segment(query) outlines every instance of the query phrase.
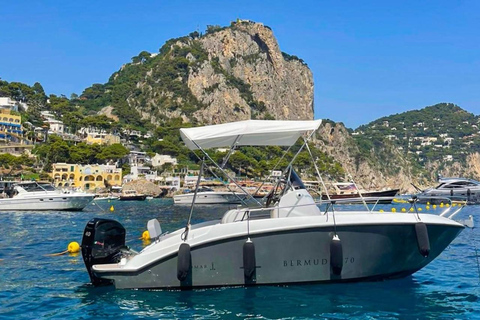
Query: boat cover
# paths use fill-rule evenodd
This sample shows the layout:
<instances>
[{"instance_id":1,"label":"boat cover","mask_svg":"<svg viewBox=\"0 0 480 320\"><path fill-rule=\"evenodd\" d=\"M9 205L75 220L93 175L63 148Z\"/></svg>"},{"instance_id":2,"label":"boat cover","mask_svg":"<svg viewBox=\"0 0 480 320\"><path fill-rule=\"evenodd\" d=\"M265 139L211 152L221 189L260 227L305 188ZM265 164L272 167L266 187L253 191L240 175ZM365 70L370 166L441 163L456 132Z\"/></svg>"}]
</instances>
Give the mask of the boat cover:
<instances>
[{"instance_id":1,"label":"boat cover","mask_svg":"<svg viewBox=\"0 0 480 320\"><path fill-rule=\"evenodd\" d=\"M184 128L180 129L181 136L187 147L191 150L199 149L197 145L204 149L219 147L231 147L235 144L237 146L290 146L294 144L301 135L309 131L317 130L321 123L321 120L292 121L288 120L280 121L274 120L247 120L222 124L191 128Z\"/></svg>"}]
</instances>

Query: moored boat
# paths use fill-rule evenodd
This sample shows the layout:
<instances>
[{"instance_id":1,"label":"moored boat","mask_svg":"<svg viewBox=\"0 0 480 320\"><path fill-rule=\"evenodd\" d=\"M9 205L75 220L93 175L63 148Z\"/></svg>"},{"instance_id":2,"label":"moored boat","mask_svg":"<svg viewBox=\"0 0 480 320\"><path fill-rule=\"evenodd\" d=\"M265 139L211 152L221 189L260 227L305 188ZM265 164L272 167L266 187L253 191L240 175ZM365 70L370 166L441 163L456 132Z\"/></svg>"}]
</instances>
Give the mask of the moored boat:
<instances>
[{"instance_id":1,"label":"moored boat","mask_svg":"<svg viewBox=\"0 0 480 320\"><path fill-rule=\"evenodd\" d=\"M138 193L136 190L123 190L119 198L120 201L142 201L146 200L147 196L148 195Z\"/></svg>"},{"instance_id":2,"label":"moored boat","mask_svg":"<svg viewBox=\"0 0 480 320\"><path fill-rule=\"evenodd\" d=\"M445 198L455 202L465 202L468 204L480 204L480 182L471 179L463 178L448 178L440 177L438 180L438 186L424 190L417 194L419 201L423 202L438 203L445 202Z\"/></svg>"},{"instance_id":3,"label":"moored boat","mask_svg":"<svg viewBox=\"0 0 480 320\"><path fill-rule=\"evenodd\" d=\"M154 218L146 224L153 242L139 253L125 247L126 231L119 222L107 219L91 219L86 225L82 242L82 253L91 281L94 285L113 284L118 288L152 289L161 288L189 288L198 287L356 281L387 279L407 276L426 266L450 244L465 227L452 219L462 208L457 208L452 212L446 211L441 215L428 214L416 212L395 213L369 210L337 211L333 202L321 210L293 168L294 157L264 202L225 211L221 219L191 225L193 206L185 227L170 233L162 233L160 223ZM302 134L305 139L301 148L309 149L307 142L319 127L321 121L270 121L250 120L226 124L180 130L182 138L190 149L203 151L208 148L229 146L233 148L244 145L265 146L292 146ZM224 169L216 164L218 170Z\"/></svg>"},{"instance_id":4,"label":"moored boat","mask_svg":"<svg viewBox=\"0 0 480 320\"><path fill-rule=\"evenodd\" d=\"M348 182L342 183L334 183L334 192L329 192L329 194L322 194L322 200L345 200L342 202L355 202L378 203L386 204L391 203L393 198L399 193L399 189L390 189L373 191L371 190L358 190L355 184Z\"/></svg>"},{"instance_id":5,"label":"moored boat","mask_svg":"<svg viewBox=\"0 0 480 320\"><path fill-rule=\"evenodd\" d=\"M94 198L95 201L108 201L117 200L121 197L118 196L110 195L99 195Z\"/></svg>"},{"instance_id":6,"label":"moored boat","mask_svg":"<svg viewBox=\"0 0 480 320\"><path fill-rule=\"evenodd\" d=\"M0 199L0 210L7 211L27 211L70 210L72 211L81 210L93 200L95 194L89 194L84 192L69 190L64 190L56 189L51 183L31 181L25 181L13 185L13 192L9 193L3 193L4 197Z\"/></svg>"},{"instance_id":7,"label":"moored boat","mask_svg":"<svg viewBox=\"0 0 480 320\"><path fill-rule=\"evenodd\" d=\"M197 191L197 195L193 192L182 194L177 194L173 196L174 204L183 205L191 205L195 196L195 204L241 204L243 200L248 196L242 193L237 192L221 191L216 191L210 188L202 187Z\"/></svg>"}]
</instances>

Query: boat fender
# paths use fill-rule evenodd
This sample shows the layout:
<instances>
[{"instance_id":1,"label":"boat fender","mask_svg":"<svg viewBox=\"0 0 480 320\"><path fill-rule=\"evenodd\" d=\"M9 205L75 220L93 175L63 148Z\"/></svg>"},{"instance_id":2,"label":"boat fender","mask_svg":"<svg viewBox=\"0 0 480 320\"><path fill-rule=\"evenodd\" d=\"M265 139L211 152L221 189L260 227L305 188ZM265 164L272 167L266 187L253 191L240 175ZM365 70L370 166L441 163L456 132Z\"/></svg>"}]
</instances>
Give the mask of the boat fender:
<instances>
[{"instance_id":1,"label":"boat fender","mask_svg":"<svg viewBox=\"0 0 480 320\"><path fill-rule=\"evenodd\" d=\"M422 222L420 222L415 224L415 229L417 240L418 248L421 255L425 257L428 257L430 250L430 246L428 232L426 224Z\"/></svg>"},{"instance_id":2,"label":"boat fender","mask_svg":"<svg viewBox=\"0 0 480 320\"><path fill-rule=\"evenodd\" d=\"M243 261L244 275L245 279L250 280L252 280L254 276L256 268L255 249L254 243L249 239L244 243L243 248Z\"/></svg>"},{"instance_id":3,"label":"boat fender","mask_svg":"<svg viewBox=\"0 0 480 320\"><path fill-rule=\"evenodd\" d=\"M342 244L340 238L336 234L332 239L330 245L330 262L331 270L334 275L340 275L343 267L343 253Z\"/></svg>"},{"instance_id":4,"label":"boat fender","mask_svg":"<svg viewBox=\"0 0 480 320\"><path fill-rule=\"evenodd\" d=\"M191 268L191 250L190 245L186 243L182 243L179 248L178 252L177 269L177 280L182 281L186 280Z\"/></svg>"}]
</instances>

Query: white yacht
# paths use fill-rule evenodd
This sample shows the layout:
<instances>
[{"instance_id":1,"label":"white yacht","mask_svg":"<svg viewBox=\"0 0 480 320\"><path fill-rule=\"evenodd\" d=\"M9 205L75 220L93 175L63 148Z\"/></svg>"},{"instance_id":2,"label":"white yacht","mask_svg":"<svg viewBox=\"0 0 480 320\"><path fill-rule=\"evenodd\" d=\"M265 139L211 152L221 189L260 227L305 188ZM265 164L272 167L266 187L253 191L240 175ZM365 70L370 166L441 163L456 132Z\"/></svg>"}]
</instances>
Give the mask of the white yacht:
<instances>
[{"instance_id":1,"label":"white yacht","mask_svg":"<svg viewBox=\"0 0 480 320\"><path fill-rule=\"evenodd\" d=\"M74 211L81 210L93 200L95 194L89 194L82 192L69 190L67 191L57 189L49 183L38 182L34 181L20 182L13 186L13 192L3 192L0 201L0 210L7 211L24 211L69 210Z\"/></svg>"},{"instance_id":2,"label":"white yacht","mask_svg":"<svg viewBox=\"0 0 480 320\"><path fill-rule=\"evenodd\" d=\"M173 196L174 204L183 205L191 205L195 198L195 204L241 204L243 200L245 200L247 196L246 194L238 192L220 191L216 191L210 188L202 187L198 189L197 193L193 192L182 194L178 194Z\"/></svg>"},{"instance_id":3,"label":"white yacht","mask_svg":"<svg viewBox=\"0 0 480 320\"><path fill-rule=\"evenodd\" d=\"M439 183L436 187L427 189L417 194L417 195L421 202L427 202L434 203L445 202L445 198L455 201L465 202L469 204L480 204L480 182L471 179L463 178L451 178L439 177L438 182Z\"/></svg>"},{"instance_id":4,"label":"white yacht","mask_svg":"<svg viewBox=\"0 0 480 320\"><path fill-rule=\"evenodd\" d=\"M449 207L440 215L415 212L395 213L371 210L365 204L365 209L351 212L338 210L338 201L316 203L292 167L295 159L302 149L311 153L307 142L319 127L321 121L279 121L249 120L239 122L180 130L183 141L191 150L200 150L209 158L204 149L229 146L233 149L243 145L266 146L276 145L288 147L294 145L300 136L304 136L304 142L264 202L249 206L245 205L226 211L221 219L192 225L193 205L185 227L169 233L163 233L158 219L149 220L147 226L153 242L138 253L125 246L126 231L119 222L108 219L92 219L86 225L82 241L82 255L92 283L97 286L112 284L117 288L151 289L164 288L187 288L221 286L242 286L276 284L337 282L374 280L404 277L421 269L437 257L465 227L452 219L463 207ZM223 172L227 178L234 181L227 173ZM416 208L413 198L411 208Z\"/></svg>"}]
</instances>

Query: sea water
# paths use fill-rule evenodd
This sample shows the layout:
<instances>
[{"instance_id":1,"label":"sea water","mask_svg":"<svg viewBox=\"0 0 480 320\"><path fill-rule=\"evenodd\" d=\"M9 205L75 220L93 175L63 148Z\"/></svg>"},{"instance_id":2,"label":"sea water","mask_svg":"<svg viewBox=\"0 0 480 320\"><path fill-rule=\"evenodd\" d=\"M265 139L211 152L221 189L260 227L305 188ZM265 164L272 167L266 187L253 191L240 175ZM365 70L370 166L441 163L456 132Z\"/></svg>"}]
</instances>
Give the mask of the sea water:
<instances>
[{"instance_id":1,"label":"sea water","mask_svg":"<svg viewBox=\"0 0 480 320\"><path fill-rule=\"evenodd\" d=\"M161 222L163 231L171 231L184 226L189 214L189 207L173 206L171 199L156 199L148 201L104 201L89 205L81 212L0 212L0 319L253 319L480 319L480 278L479 261L480 233L478 229L465 229L444 252L426 267L413 275L399 280L338 284L320 284L252 287L233 287L182 291L160 290L154 291L132 290L115 290L111 287L95 288L89 284L89 278L80 255L48 256L65 250L71 241L80 243L85 225L92 217L116 219L126 227L128 245L140 251L144 245L140 239L149 219L156 218ZM193 215L192 223L219 218L228 207L205 206L196 208ZM469 206L464 209L458 218L465 219L472 214L476 224L480 225L480 206ZM402 208L397 204L397 212Z\"/></svg>"}]
</instances>

